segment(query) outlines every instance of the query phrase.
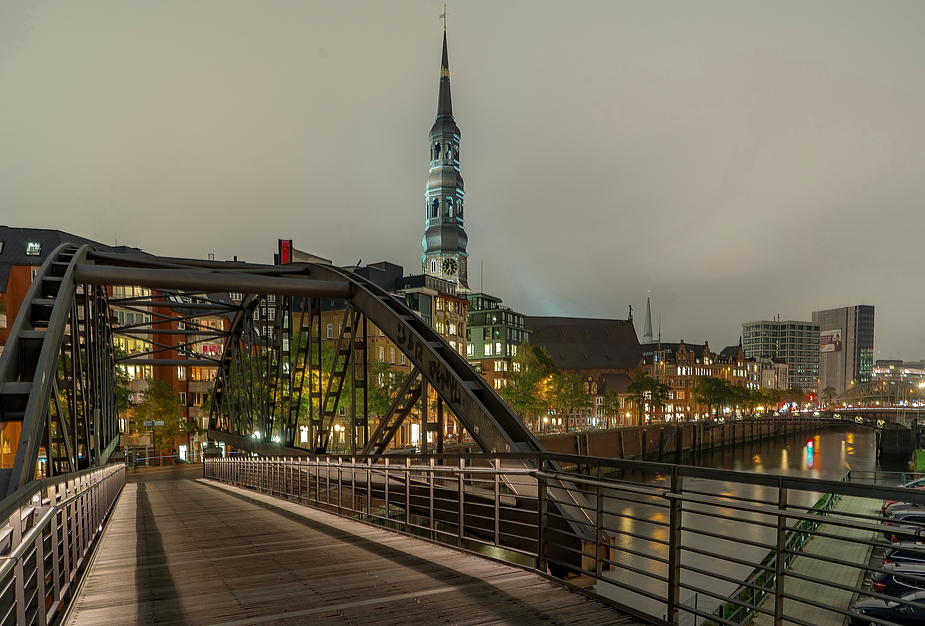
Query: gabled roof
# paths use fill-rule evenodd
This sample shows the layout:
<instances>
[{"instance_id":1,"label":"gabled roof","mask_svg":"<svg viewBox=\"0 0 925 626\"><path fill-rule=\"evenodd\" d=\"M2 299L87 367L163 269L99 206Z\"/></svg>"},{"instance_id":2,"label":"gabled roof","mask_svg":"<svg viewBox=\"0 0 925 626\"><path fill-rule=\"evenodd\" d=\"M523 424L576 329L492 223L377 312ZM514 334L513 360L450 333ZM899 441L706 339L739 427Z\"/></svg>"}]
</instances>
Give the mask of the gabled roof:
<instances>
[{"instance_id":1,"label":"gabled roof","mask_svg":"<svg viewBox=\"0 0 925 626\"><path fill-rule=\"evenodd\" d=\"M32 228L14 228L0 225L0 294L7 291L10 270L11 266L41 266L52 252L63 243L73 243L78 245L91 244L100 252L141 253L140 249L124 246L110 246L59 230Z\"/></svg>"},{"instance_id":2,"label":"gabled roof","mask_svg":"<svg viewBox=\"0 0 925 626\"><path fill-rule=\"evenodd\" d=\"M568 370L634 368L642 363L642 354L632 320L619 320L553 317L525 317L525 327L531 333L530 344L544 347L559 368Z\"/></svg>"}]
</instances>

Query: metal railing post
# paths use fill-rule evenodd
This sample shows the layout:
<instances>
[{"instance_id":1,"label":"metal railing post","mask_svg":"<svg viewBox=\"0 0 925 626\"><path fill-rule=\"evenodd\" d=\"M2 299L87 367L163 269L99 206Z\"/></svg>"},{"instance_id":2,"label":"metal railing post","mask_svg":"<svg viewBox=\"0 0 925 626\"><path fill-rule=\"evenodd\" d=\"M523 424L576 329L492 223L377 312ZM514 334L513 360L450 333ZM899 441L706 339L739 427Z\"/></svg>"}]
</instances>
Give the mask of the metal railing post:
<instances>
[{"instance_id":1,"label":"metal railing post","mask_svg":"<svg viewBox=\"0 0 925 626\"><path fill-rule=\"evenodd\" d=\"M547 484L545 479L537 475L537 542L535 564L535 568L541 572L546 573L548 569L546 560L544 555L545 551L545 540L547 521ZM548 463L544 458L540 463L540 471L544 473L548 471Z\"/></svg>"},{"instance_id":2,"label":"metal railing post","mask_svg":"<svg viewBox=\"0 0 925 626\"><path fill-rule=\"evenodd\" d=\"M679 498L671 498L669 505L669 539L668 574L667 620L677 625L679 617L679 609L681 582L680 578L681 570L681 546L682 503ZM676 495L681 495L682 489L682 478L674 468L671 477L671 494Z\"/></svg>"},{"instance_id":3,"label":"metal railing post","mask_svg":"<svg viewBox=\"0 0 925 626\"><path fill-rule=\"evenodd\" d=\"M458 462L460 470L457 475L458 521L457 544L461 548L463 544L465 516L464 509L464 499L465 477L463 471L465 467L465 461L461 457Z\"/></svg>"},{"instance_id":4,"label":"metal railing post","mask_svg":"<svg viewBox=\"0 0 925 626\"><path fill-rule=\"evenodd\" d=\"M777 534L777 556L775 566L775 587L774 620L775 626L783 626L784 583L786 568L786 554L785 556L787 537L787 519L784 514L788 505L788 491L779 480L778 489L779 494L778 503Z\"/></svg>"}]
</instances>

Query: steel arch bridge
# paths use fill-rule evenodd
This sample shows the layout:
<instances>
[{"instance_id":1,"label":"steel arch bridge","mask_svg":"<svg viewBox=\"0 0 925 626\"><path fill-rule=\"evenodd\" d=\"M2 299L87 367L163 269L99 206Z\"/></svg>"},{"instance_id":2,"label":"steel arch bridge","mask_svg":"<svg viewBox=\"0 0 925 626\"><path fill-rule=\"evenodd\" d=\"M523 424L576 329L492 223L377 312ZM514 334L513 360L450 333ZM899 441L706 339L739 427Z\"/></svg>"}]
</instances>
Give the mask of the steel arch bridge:
<instances>
[{"instance_id":1,"label":"steel arch bridge","mask_svg":"<svg viewBox=\"0 0 925 626\"><path fill-rule=\"evenodd\" d=\"M325 453L331 450L335 420L348 422L347 451L359 454L383 454L413 410L420 418L424 432L434 431L434 451L442 452L442 421L450 415L484 453L543 451L540 443L465 359L399 299L350 271L319 264L265 265L96 252L92 246L63 245L54 251L38 272L10 332L9 341L0 359L0 427L16 458L11 467L0 468L0 493L11 494L40 475L57 475L107 463L119 443L116 365L218 367L209 420L209 438L264 455ZM411 371L379 420L370 420L370 350L366 343L373 327L403 352ZM322 351L322 299L342 301L342 329L332 356ZM144 338L148 347L142 354L117 354L113 337ZM221 355L195 355L192 347L205 333L224 342ZM111 307L153 312L144 323L117 324ZM221 329L203 329L195 320L212 314L228 321ZM114 297L112 286L142 287L145 291L124 297ZM187 353L189 358L172 358L174 352Z\"/></svg>"}]
</instances>

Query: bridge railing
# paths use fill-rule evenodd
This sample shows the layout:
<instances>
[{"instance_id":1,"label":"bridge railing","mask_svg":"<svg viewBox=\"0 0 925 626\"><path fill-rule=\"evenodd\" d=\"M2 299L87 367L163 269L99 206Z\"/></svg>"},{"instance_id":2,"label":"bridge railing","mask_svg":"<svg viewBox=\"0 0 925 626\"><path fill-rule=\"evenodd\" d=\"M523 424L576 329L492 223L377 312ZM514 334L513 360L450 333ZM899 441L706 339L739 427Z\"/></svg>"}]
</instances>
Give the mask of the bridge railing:
<instances>
[{"instance_id":1,"label":"bridge railing","mask_svg":"<svg viewBox=\"0 0 925 626\"><path fill-rule=\"evenodd\" d=\"M887 547L880 509L884 499L925 503L925 491L895 487L565 455L508 455L485 456L264 459L252 458L207 460L206 476L402 532L524 565L578 587L593 585L593 595L628 612L658 624L741 624L757 616L771 623L817 624L829 619L844 620L858 597L897 600L870 589L864 581L884 569L877 557ZM580 491L588 513L580 541L574 541L576 514L564 519L561 508L549 505L564 489ZM514 494L505 487L514 461L537 468L515 472L516 480L535 488ZM925 588L925 578L911 577L911 585Z\"/></svg>"},{"instance_id":2,"label":"bridge railing","mask_svg":"<svg viewBox=\"0 0 925 626\"><path fill-rule=\"evenodd\" d=\"M125 466L112 465L69 475L58 476L34 481L0 504L0 622L2 626L46 625L51 623L73 593L104 522L125 482Z\"/></svg>"}]
</instances>

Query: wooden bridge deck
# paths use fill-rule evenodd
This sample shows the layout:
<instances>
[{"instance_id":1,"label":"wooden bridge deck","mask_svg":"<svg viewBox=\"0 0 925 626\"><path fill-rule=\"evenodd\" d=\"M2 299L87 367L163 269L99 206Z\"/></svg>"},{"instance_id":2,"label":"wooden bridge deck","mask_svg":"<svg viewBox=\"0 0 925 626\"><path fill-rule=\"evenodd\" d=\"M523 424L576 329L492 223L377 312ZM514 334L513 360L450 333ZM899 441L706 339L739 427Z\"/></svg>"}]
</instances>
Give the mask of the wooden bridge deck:
<instances>
[{"instance_id":1,"label":"wooden bridge deck","mask_svg":"<svg viewBox=\"0 0 925 626\"><path fill-rule=\"evenodd\" d=\"M591 624L596 625L645 623L529 572L262 495L191 477L189 468L131 475L101 542L79 595L74 601L66 625L233 626L315 624Z\"/></svg>"}]
</instances>

